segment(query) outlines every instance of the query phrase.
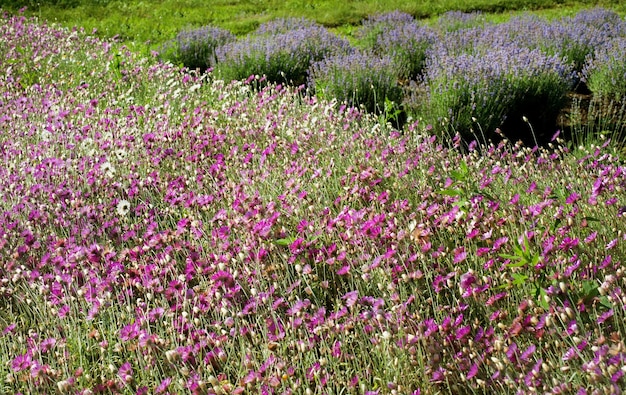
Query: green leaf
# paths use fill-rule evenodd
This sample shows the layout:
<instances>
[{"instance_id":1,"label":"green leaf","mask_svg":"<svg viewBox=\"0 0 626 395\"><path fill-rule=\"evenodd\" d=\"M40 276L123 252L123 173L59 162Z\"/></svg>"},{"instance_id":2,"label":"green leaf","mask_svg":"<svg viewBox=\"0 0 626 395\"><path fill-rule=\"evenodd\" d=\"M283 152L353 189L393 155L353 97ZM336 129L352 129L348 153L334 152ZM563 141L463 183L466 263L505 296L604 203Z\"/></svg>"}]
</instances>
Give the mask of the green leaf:
<instances>
[{"instance_id":1,"label":"green leaf","mask_svg":"<svg viewBox=\"0 0 626 395\"><path fill-rule=\"evenodd\" d=\"M499 254L500 257L504 259L513 260L517 261L522 259L521 257L517 255L503 254Z\"/></svg>"},{"instance_id":2,"label":"green leaf","mask_svg":"<svg viewBox=\"0 0 626 395\"><path fill-rule=\"evenodd\" d=\"M599 299L599 301L600 305L607 309L607 310L612 308L614 307L612 303L609 300L607 296L601 296Z\"/></svg>"},{"instance_id":3,"label":"green leaf","mask_svg":"<svg viewBox=\"0 0 626 395\"><path fill-rule=\"evenodd\" d=\"M537 287L535 293L535 297L538 305L544 309L545 310L549 309L549 305L548 303L545 299L545 295L546 297L547 295L546 291L543 288Z\"/></svg>"},{"instance_id":4,"label":"green leaf","mask_svg":"<svg viewBox=\"0 0 626 395\"><path fill-rule=\"evenodd\" d=\"M288 237L286 238L276 239L274 243L279 246L288 246L292 244L296 239L295 237Z\"/></svg>"},{"instance_id":5,"label":"green leaf","mask_svg":"<svg viewBox=\"0 0 626 395\"><path fill-rule=\"evenodd\" d=\"M462 182L466 180L469 173L469 170L467 164L461 160L460 165L460 169L458 170L452 170L451 173L451 177L455 180L459 182Z\"/></svg>"},{"instance_id":6,"label":"green leaf","mask_svg":"<svg viewBox=\"0 0 626 395\"><path fill-rule=\"evenodd\" d=\"M507 264L507 267L512 268L514 268L526 266L528 262L526 260L522 259L520 259L519 262L513 263L511 263Z\"/></svg>"},{"instance_id":7,"label":"green leaf","mask_svg":"<svg viewBox=\"0 0 626 395\"><path fill-rule=\"evenodd\" d=\"M513 280L512 284L516 285L517 286L521 286L525 284L529 276L517 273L513 273L515 274L512 274Z\"/></svg>"},{"instance_id":8,"label":"green leaf","mask_svg":"<svg viewBox=\"0 0 626 395\"><path fill-rule=\"evenodd\" d=\"M584 280L582 283L582 289L583 299L588 300L589 300L599 295L598 285L595 281L591 280Z\"/></svg>"},{"instance_id":9,"label":"green leaf","mask_svg":"<svg viewBox=\"0 0 626 395\"><path fill-rule=\"evenodd\" d=\"M464 193L463 192L461 189L455 188L450 188L442 190L439 193L447 196L460 196Z\"/></svg>"}]
</instances>

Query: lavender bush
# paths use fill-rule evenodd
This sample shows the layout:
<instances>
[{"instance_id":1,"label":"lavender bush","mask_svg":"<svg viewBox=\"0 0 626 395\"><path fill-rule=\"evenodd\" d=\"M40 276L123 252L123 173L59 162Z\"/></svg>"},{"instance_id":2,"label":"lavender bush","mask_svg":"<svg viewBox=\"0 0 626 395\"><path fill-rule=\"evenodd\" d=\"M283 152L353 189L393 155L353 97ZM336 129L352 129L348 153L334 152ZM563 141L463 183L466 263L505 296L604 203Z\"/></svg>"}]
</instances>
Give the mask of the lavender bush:
<instances>
[{"instance_id":1,"label":"lavender bush","mask_svg":"<svg viewBox=\"0 0 626 395\"><path fill-rule=\"evenodd\" d=\"M218 65L217 69L218 75L226 80L238 80L247 78L252 75L259 75L264 76L271 82L291 83L297 86L306 82L308 70L312 63L323 59L334 54L348 52L351 47L347 40L340 38L321 26L304 21L296 20L288 20L260 28L262 34L252 34L235 42L221 46L216 51Z\"/></svg>"},{"instance_id":2,"label":"lavender bush","mask_svg":"<svg viewBox=\"0 0 626 395\"><path fill-rule=\"evenodd\" d=\"M257 35L274 35L288 33L294 30L319 27L320 25L314 21L304 18L292 18L277 18L262 24L253 32Z\"/></svg>"},{"instance_id":3,"label":"lavender bush","mask_svg":"<svg viewBox=\"0 0 626 395\"><path fill-rule=\"evenodd\" d=\"M236 37L229 31L213 26L205 26L200 28L184 30L178 33L175 39L165 44L159 51L162 58L175 64L181 64L190 69L199 69L203 71L215 66L216 61L215 52L217 48L230 42L235 41Z\"/></svg>"},{"instance_id":4,"label":"lavender bush","mask_svg":"<svg viewBox=\"0 0 626 395\"><path fill-rule=\"evenodd\" d=\"M399 11L395 11L393 12L379 14L370 16L362 21L360 26L356 32L356 37L363 46L367 48L375 48L379 37L389 30L400 26L415 24L416 22L412 15Z\"/></svg>"},{"instance_id":5,"label":"lavender bush","mask_svg":"<svg viewBox=\"0 0 626 395\"><path fill-rule=\"evenodd\" d=\"M589 58L584 68L583 73L586 84L593 93L606 99L620 101L626 98L626 37L621 37L611 40L609 44L600 47L594 52L594 56Z\"/></svg>"},{"instance_id":6,"label":"lavender bush","mask_svg":"<svg viewBox=\"0 0 626 395\"><path fill-rule=\"evenodd\" d=\"M483 14L479 12L473 12L469 13L458 11L448 11L438 18L434 26L439 32L446 33L472 28L484 27L487 23Z\"/></svg>"},{"instance_id":7,"label":"lavender bush","mask_svg":"<svg viewBox=\"0 0 626 395\"><path fill-rule=\"evenodd\" d=\"M626 23L615 13L605 10L594 9L580 11L576 16L549 21L533 15L523 15L519 17L515 17L504 23L458 29L447 33L446 39L440 43L440 47L445 48L448 53L482 53L487 52L494 47L510 45L532 49L539 49L548 54L563 57L574 64L575 70L580 72L587 58L593 55L595 49L602 47L613 38L623 36L626 29Z\"/></svg>"},{"instance_id":8,"label":"lavender bush","mask_svg":"<svg viewBox=\"0 0 626 395\"><path fill-rule=\"evenodd\" d=\"M547 48L553 48L554 53L564 56L573 62L577 71L581 73L586 61L594 56L596 50L604 47L610 43L614 38L621 37L626 37L626 22L622 19L614 12L602 9L582 10L573 18L564 18L555 23L555 35L556 39L551 44L549 40L543 45Z\"/></svg>"},{"instance_id":9,"label":"lavender bush","mask_svg":"<svg viewBox=\"0 0 626 395\"><path fill-rule=\"evenodd\" d=\"M398 77L397 64L389 57L378 57L359 51L354 51L353 53L331 57L313 64L310 71L309 85L319 97L330 99L334 98L351 106L363 106L368 112L377 113L384 112L386 102L400 103L402 92L398 84Z\"/></svg>"},{"instance_id":10,"label":"lavender bush","mask_svg":"<svg viewBox=\"0 0 626 395\"><path fill-rule=\"evenodd\" d=\"M383 15L366 20L356 36L360 36L365 50L370 51L376 56L389 56L396 65L399 73L398 78L403 80L414 79L421 75L427 56L427 52L435 41L437 36L433 30L425 26L421 26L407 14L397 13Z\"/></svg>"},{"instance_id":11,"label":"lavender bush","mask_svg":"<svg viewBox=\"0 0 626 395\"><path fill-rule=\"evenodd\" d=\"M273 394L572 393L619 393L625 386L626 237L624 233L626 173L622 159L611 144L582 146L574 156L557 138L551 150L533 150L503 142L460 155L415 122L401 132L383 126L377 118L356 108L302 95L299 90L270 84L255 90L255 80L227 82L127 53L118 46L30 20L3 15L0 19L0 66L9 71L0 75L0 388L0 393ZM39 65L37 83L24 82L22 64Z\"/></svg>"},{"instance_id":12,"label":"lavender bush","mask_svg":"<svg viewBox=\"0 0 626 395\"><path fill-rule=\"evenodd\" d=\"M493 132L500 127L511 138L515 140L520 139L531 145L537 142L537 136L533 136L527 125L521 126L522 119L527 119L532 123L543 128L555 126L556 116L565 102L567 93L572 85L572 67L556 57L551 57L538 50L530 50L511 46L496 48L488 53L476 55L464 54L451 56L444 53L434 56L427 64L426 84L428 89L429 111L430 115L447 134L461 133L465 139L485 141L497 137Z\"/></svg>"}]
</instances>

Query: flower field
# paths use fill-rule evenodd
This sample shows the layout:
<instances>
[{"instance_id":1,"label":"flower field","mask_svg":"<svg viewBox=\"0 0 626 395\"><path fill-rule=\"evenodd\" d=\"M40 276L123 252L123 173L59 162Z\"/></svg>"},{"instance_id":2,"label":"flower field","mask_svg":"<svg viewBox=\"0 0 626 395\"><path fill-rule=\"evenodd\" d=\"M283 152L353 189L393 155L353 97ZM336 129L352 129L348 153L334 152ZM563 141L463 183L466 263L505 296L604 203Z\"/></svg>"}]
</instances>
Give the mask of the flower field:
<instances>
[{"instance_id":1,"label":"flower field","mask_svg":"<svg viewBox=\"0 0 626 395\"><path fill-rule=\"evenodd\" d=\"M498 127L512 141L520 140L527 145L546 146L557 127L569 136L580 133L581 125L588 129L612 129L615 138L623 140L626 51L626 21L613 11L601 8L581 10L578 14L549 20L530 14L519 15L501 23L487 22L486 17L478 12L469 14L451 11L428 23L416 20L412 15L398 11L369 16L354 28L349 40L308 19L286 18L266 22L246 36L236 37L229 31L211 25L195 29L184 29L173 39L159 47L159 58L192 69L211 70L215 77L228 81L245 79L252 75L264 76L267 83L304 85L307 93L328 100L334 99L382 116L400 130L409 118L420 119L433 126L433 133L447 140L459 133L465 142L499 140ZM591 105L572 104L572 95L593 95ZM581 117L563 117L569 109L586 114Z\"/></svg>"},{"instance_id":2,"label":"flower field","mask_svg":"<svg viewBox=\"0 0 626 395\"><path fill-rule=\"evenodd\" d=\"M305 94L303 88L267 83L262 76L228 82L135 54L124 47L20 16L2 15L0 23L0 207L0 393L95 394L480 394L484 393L619 394L626 386L626 278L623 265L626 258L626 168L617 146L607 140L574 147L555 135L549 147L532 149L510 141L465 144L459 135L449 141L437 136L426 122L412 121L397 131L378 116L338 102ZM598 63L608 52L601 52L584 72L616 70ZM542 57L552 66L558 61L553 53Z\"/></svg>"}]
</instances>

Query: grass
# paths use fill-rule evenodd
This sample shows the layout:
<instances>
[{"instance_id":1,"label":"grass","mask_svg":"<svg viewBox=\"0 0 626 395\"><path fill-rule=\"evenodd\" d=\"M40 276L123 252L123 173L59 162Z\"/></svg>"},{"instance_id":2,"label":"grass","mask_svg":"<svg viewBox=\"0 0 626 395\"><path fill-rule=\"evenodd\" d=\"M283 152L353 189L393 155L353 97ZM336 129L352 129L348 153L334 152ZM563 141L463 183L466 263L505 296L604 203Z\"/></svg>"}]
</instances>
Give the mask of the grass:
<instances>
[{"instance_id":1,"label":"grass","mask_svg":"<svg viewBox=\"0 0 626 395\"><path fill-rule=\"evenodd\" d=\"M617 393L624 387L626 252L624 229L626 173L621 152L608 141L583 141L577 148L555 138L550 149L533 149L508 142L470 146L461 155L460 140L438 141L428 125L413 121L399 132L373 115L281 85L266 84L256 79L226 83L206 74L189 73L124 48L24 18L0 18L0 61L6 73L0 78L0 157L0 344L0 393L159 393L222 394L261 393L407 394L554 393Z\"/></svg>"},{"instance_id":2,"label":"grass","mask_svg":"<svg viewBox=\"0 0 626 395\"><path fill-rule=\"evenodd\" d=\"M254 30L261 24L280 17L304 17L312 19L349 37L353 28L369 15L397 10L412 14L418 19L433 19L449 10L456 10L468 12L479 11L491 14L490 18L500 22L518 12L534 11L547 16L561 16L575 13L584 7L603 6L625 14L626 7L618 1L523 0L507 1L481 0L462 1L456 0L430 0L411 3L396 0L383 2L371 0L338 2L325 0L321 1L211 1L191 0L181 1L167 0L157 1L73 0L61 0L49 2L37 2L33 0L9 0L4 6L14 11L26 5L29 15L37 16L43 20L54 21L68 27L79 26L90 32L96 29L101 38L117 36L125 43L146 44L153 49L175 37L178 32L184 29L211 25L229 30L236 35L244 35Z\"/></svg>"}]
</instances>

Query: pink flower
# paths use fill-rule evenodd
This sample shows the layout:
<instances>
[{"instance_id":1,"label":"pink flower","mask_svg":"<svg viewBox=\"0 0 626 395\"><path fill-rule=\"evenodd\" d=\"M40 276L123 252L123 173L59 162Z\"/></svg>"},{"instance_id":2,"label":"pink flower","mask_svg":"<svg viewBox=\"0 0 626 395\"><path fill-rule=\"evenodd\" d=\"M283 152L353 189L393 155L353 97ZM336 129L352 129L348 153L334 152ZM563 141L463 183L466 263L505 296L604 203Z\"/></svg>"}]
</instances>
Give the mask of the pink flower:
<instances>
[{"instance_id":1,"label":"pink flower","mask_svg":"<svg viewBox=\"0 0 626 395\"><path fill-rule=\"evenodd\" d=\"M132 380L133 372L132 366L129 362L125 362L118 370L118 375L126 385L128 383Z\"/></svg>"},{"instance_id":2,"label":"pink flower","mask_svg":"<svg viewBox=\"0 0 626 395\"><path fill-rule=\"evenodd\" d=\"M454 264L457 264L465 260L467 256L467 252L466 252L464 247L460 247L454 250Z\"/></svg>"},{"instance_id":3,"label":"pink flower","mask_svg":"<svg viewBox=\"0 0 626 395\"><path fill-rule=\"evenodd\" d=\"M28 353L22 354L17 356L12 360L11 367L14 372L19 372L23 370L30 369L31 366L33 361L30 352L26 352Z\"/></svg>"}]
</instances>

